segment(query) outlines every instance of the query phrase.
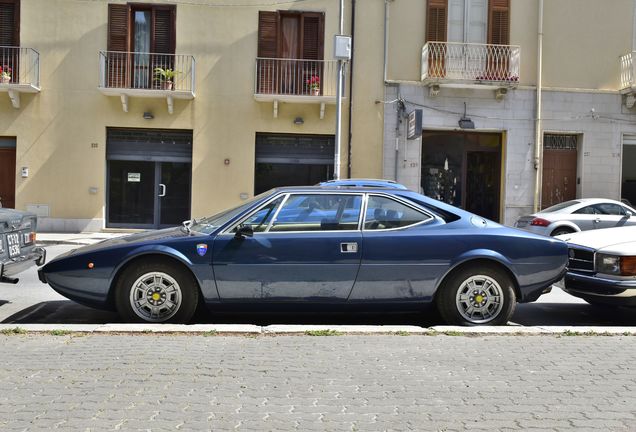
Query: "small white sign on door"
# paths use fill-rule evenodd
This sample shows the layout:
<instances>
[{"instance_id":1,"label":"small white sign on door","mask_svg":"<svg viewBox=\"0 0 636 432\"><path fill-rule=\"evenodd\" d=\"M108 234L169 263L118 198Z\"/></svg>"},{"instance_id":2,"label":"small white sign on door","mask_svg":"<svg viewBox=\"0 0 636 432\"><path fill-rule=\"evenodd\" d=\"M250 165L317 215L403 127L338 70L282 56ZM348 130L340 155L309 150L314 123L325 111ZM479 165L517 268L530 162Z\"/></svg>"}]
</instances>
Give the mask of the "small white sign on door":
<instances>
[{"instance_id":1,"label":"small white sign on door","mask_svg":"<svg viewBox=\"0 0 636 432\"><path fill-rule=\"evenodd\" d=\"M141 180L141 173L130 173L130 171L127 175L127 181L130 182L140 182Z\"/></svg>"}]
</instances>

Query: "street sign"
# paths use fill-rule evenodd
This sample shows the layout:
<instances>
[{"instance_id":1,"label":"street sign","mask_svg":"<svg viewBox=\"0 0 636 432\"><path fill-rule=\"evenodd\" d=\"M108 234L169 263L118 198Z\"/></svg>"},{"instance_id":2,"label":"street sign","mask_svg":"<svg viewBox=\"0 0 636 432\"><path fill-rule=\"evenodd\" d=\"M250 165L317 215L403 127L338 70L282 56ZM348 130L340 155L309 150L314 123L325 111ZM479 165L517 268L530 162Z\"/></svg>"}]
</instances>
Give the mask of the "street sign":
<instances>
[{"instance_id":1,"label":"street sign","mask_svg":"<svg viewBox=\"0 0 636 432\"><path fill-rule=\"evenodd\" d=\"M409 113L408 118L408 126L407 139L412 140L417 139L421 136L422 130L422 109L415 109Z\"/></svg>"}]
</instances>

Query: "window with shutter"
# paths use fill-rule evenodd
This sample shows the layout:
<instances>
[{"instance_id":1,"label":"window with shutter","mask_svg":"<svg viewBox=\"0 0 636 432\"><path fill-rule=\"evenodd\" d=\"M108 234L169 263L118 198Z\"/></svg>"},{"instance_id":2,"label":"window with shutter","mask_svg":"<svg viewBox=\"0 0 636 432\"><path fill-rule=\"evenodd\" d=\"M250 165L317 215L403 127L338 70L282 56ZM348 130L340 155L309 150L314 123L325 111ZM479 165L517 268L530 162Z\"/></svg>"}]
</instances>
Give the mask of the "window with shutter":
<instances>
[{"instance_id":1,"label":"window with shutter","mask_svg":"<svg viewBox=\"0 0 636 432\"><path fill-rule=\"evenodd\" d=\"M324 13L287 11L259 11L258 44L257 54L259 58L257 65L257 93L310 94L308 81L313 78L314 86L318 85L319 91L323 69L321 61L324 57Z\"/></svg>"},{"instance_id":2,"label":"window with shutter","mask_svg":"<svg viewBox=\"0 0 636 432\"><path fill-rule=\"evenodd\" d=\"M488 43L492 44L507 45L509 44L509 35L510 31L509 24L509 20L510 0L490 0L489 9L489 29L488 33L489 37Z\"/></svg>"},{"instance_id":3,"label":"window with shutter","mask_svg":"<svg viewBox=\"0 0 636 432\"><path fill-rule=\"evenodd\" d=\"M447 42L448 0L428 0L427 14L426 19L426 37L427 42ZM446 75L445 68L446 48L446 44L432 44L429 48L428 70L431 77L443 77Z\"/></svg>"},{"instance_id":4,"label":"window with shutter","mask_svg":"<svg viewBox=\"0 0 636 432\"><path fill-rule=\"evenodd\" d=\"M154 69L158 67L165 69L174 69L175 39L176 6L142 4L109 4L108 41L108 65L109 87L126 88L157 88L161 85L160 81L155 79Z\"/></svg>"},{"instance_id":5,"label":"window with shutter","mask_svg":"<svg viewBox=\"0 0 636 432\"><path fill-rule=\"evenodd\" d=\"M5 48L0 48L0 67L10 72L11 77L10 82L18 82L19 50L10 48L9 47L19 47L19 0L0 0L0 47L7 47Z\"/></svg>"}]
</instances>

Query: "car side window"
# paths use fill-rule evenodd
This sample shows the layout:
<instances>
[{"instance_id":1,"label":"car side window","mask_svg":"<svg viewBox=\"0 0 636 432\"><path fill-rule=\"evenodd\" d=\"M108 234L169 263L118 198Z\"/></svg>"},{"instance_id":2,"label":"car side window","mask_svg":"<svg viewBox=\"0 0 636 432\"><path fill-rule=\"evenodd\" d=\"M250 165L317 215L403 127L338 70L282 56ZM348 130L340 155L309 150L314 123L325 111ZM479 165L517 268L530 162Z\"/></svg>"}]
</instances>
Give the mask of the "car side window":
<instances>
[{"instance_id":1,"label":"car side window","mask_svg":"<svg viewBox=\"0 0 636 432\"><path fill-rule=\"evenodd\" d=\"M357 230L361 211L362 195L332 194L294 194L286 201L278 214L269 231L274 232L311 231Z\"/></svg>"},{"instance_id":2,"label":"car side window","mask_svg":"<svg viewBox=\"0 0 636 432\"><path fill-rule=\"evenodd\" d=\"M574 212L574 214L584 214L593 215L598 213L598 211L593 207L595 206L586 206Z\"/></svg>"},{"instance_id":3,"label":"car side window","mask_svg":"<svg viewBox=\"0 0 636 432\"><path fill-rule=\"evenodd\" d=\"M397 228L408 226L425 221L432 218L430 216L402 203L383 196L370 195L368 201L364 225L364 230L373 230Z\"/></svg>"},{"instance_id":4,"label":"car side window","mask_svg":"<svg viewBox=\"0 0 636 432\"><path fill-rule=\"evenodd\" d=\"M273 218L284 199L284 195L274 200L251 215L241 223L244 225L249 225L254 232L264 232ZM234 233L236 230L236 226L233 231Z\"/></svg>"},{"instance_id":5,"label":"car side window","mask_svg":"<svg viewBox=\"0 0 636 432\"><path fill-rule=\"evenodd\" d=\"M620 206L616 204L608 203L603 203L595 205L595 206L599 214L606 215L625 215L624 209Z\"/></svg>"}]
</instances>

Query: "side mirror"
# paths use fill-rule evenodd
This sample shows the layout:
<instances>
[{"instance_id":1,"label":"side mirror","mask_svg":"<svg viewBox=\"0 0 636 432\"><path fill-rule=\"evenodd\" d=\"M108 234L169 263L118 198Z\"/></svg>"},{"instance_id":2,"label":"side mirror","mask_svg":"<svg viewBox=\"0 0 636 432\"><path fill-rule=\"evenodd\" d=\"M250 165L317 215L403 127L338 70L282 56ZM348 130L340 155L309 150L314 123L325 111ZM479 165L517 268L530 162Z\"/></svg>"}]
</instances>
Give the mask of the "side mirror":
<instances>
[{"instance_id":1,"label":"side mirror","mask_svg":"<svg viewBox=\"0 0 636 432\"><path fill-rule=\"evenodd\" d=\"M254 232L251 226L249 225L244 225L242 224L237 227L236 232L234 237L237 239L242 239L246 237L253 237Z\"/></svg>"},{"instance_id":2,"label":"side mirror","mask_svg":"<svg viewBox=\"0 0 636 432\"><path fill-rule=\"evenodd\" d=\"M628 218L628 219L632 217L633 215L634 214L630 211L626 211L626 218Z\"/></svg>"}]
</instances>

